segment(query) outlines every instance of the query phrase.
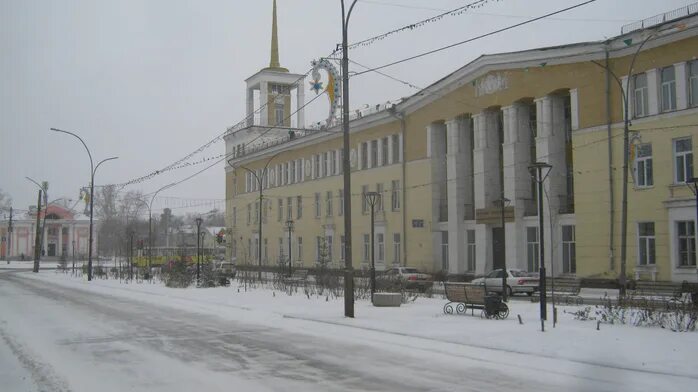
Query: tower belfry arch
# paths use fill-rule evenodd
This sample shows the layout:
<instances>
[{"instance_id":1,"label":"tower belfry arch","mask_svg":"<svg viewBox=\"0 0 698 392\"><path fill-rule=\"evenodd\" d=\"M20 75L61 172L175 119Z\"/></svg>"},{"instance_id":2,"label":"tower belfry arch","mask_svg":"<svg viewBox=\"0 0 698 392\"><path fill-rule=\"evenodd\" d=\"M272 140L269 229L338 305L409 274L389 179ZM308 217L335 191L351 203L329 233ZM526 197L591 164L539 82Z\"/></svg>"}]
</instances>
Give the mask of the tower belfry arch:
<instances>
[{"instance_id":1,"label":"tower belfry arch","mask_svg":"<svg viewBox=\"0 0 698 392\"><path fill-rule=\"evenodd\" d=\"M304 90L305 80L304 75L291 73L280 64L277 13L277 1L273 0L271 39L271 46L269 66L260 70L246 80L247 126L269 126L305 128L305 119L303 107L305 101ZM258 92L259 119L255 120L255 92ZM295 108L292 108L292 93L296 93Z\"/></svg>"}]
</instances>

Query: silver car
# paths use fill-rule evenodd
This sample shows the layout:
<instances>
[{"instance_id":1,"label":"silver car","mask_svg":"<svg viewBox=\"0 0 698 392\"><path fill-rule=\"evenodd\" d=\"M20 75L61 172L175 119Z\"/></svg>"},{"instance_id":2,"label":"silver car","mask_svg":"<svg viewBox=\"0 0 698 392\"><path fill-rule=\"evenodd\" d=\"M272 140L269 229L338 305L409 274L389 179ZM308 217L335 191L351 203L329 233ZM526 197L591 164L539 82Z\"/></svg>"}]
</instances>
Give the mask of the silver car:
<instances>
[{"instance_id":1,"label":"silver car","mask_svg":"<svg viewBox=\"0 0 698 392\"><path fill-rule=\"evenodd\" d=\"M517 293L525 293L530 296L539 289L539 278L537 273L531 273L515 269L509 269L505 271L501 269L497 269L492 271L483 277L475 279L470 283L477 284L481 284L486 285L488 291L502 293L502 276L506 273L507 296L511 296Z\"/></svg>"}]
</instances>

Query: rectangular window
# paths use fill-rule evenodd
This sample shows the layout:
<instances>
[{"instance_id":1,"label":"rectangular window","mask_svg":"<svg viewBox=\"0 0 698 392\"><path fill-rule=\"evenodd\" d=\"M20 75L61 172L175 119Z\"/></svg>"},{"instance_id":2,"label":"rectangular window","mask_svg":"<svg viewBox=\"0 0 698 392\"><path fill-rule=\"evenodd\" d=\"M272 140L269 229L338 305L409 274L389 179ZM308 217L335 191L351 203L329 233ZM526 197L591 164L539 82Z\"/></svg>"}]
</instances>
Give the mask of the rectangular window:
<instances>
[{"instance_id":1,"label":"rectangular window","mask_svg":"<svg viewBox=\"0 0 698 392\"><path fill-rule=\"evenodd\" d=\"M327 191L326 194L326 216L332 216L333 214L333 202L332 204L333 196L332 191Z\"/></svg>"},{"instance_id":2,"label":"rectangular window","mask_svg":"<svg viewBox=\"0 0 698 392\"><path fill-rule=\"evenodd\" d=\"M527 264L528 272L538 272L539 268L539 256L540 258L539 250L538 227L527 227Z\"/></svg>"},{"instance_id":3,"label":"rectangular window","mask_svg":"<svg viewBox=\"0 0 698 392\"><path fill-rule=\"evenodd\" d=\"M320 193L316 193L314 194L315 200L315 217L318 218L321 216L321 206Z\"/></svg>"},{"instance_id":4,"label":"rectangular window","mask_svg":"<svg viewBox=\"0 0 698 392\"><path fill-rule=\"evenodd\" d=\"M476 267L476 243L475 230L466 230L467 250L467 268L469 272L475 271Z\"/></svg>"},{"instance_id":5,"label":"rectangular window","mask_svg":"<svg viewBox=\"0 0 698 392\"><path fill-rule=\"evenodd\" d=\"M299 220L302 218L303 209L302 202L303 201L302 196L297 196L296 198L297 210L297 214L296 219Z\"/></svg>"},{"instance_id":6,"label":"rectangular window","mask_svg":"<svg viewBox=\"0 0 698 392\"><path fill-rule=\"evenodd\" d=\"M400 162L400 146L399 135L396 134L391 136L392 146L392 163L396 163Z\"/></svg>"},{"instance_id":7,"label":"rectangular window","mask_svg":"<svg viewBox=\"0 0 698 392\"><path fill-rule=\"evenodd\" d=\"M675 183L684 183L692 178L693 178L692 138L684 138L682 139L677 139L673 141L674 149L674 161L675 165L674 169L675 175Z\"/></svg>"},{"instance_id":8,"label":"rectangular window","mask_svg":"<svg viewBox=\"0 0 698 392\"><path fill-rule=\"evenodd\" d=\"M318 236L316 236L316 262L320 263L323 259L322 239L322 237Z\"/></svg>"},{"instance_id":9,"label":"rectangular window","mask_svg":"<svg viewBox=\"0 0 698 392\"><path fill-rule=\"evenodd\" d=\"M248 226L249 225L251 221L251 206L248 202L247 207L247 218L246 222Z\"/></svg>"},{"instance_id":10,"label":"rectangular window","mask_svg":"<svg viewBox=\"0 0 698 392\"><path fill-rule=\"evenodd\" d=\"M654 222L642 222L638 224L638 245L639 249L638 254L638 265L655 265L655 233Z\"/></svg>"},{"instance_id":11,"label":"rectangular window","mask_svg":"<svg viewBox=\"0 0 698 392\"><path fill-rule=\"evenodd\" d=\"M394 233L393 236L393 263L397 265L401 264L401 233Z\"/></svg>"},{"instance_id":12,"label":"rectangular window","mask_svg":"<svg viewBox=\"0 0 698 392\"><path fill-rule=\"evenodd\" d=\"M363 234L363 258L362 260L367 263L370 259L370 235L368 234Z\"/></svg>"},{"instance_id":13,"label":"rectangular window","mask_svg":"<svg viewBox=\"0 0 698 392\"><path fill-rule=\"evenodd\" d=\"M291 197L287 197L287 220L292 220L293 218L293 213L292 215L293 210L292 206L293 202L293 198Z\"/></svg>"},{"instance_id":14,"label":"rectangular window","mask_svg":"<svg viewBox=\"0 0 698 392\"><path fill-rule=\"evenodd\" d=\"M342 235L340 237L340 259L341 261L345 261L346 254L345 243L345 237L346 236Z\"/></svg>"},{"instance_id":15,"label":"rectangular window","mask_svg":"<svg viewBox=\"0 0 698 392\"><path fill-rule=\"evenodd\" d=\"M268 239L266 238L264 238L263 245L263 261L266 263L268 260Z\"/></svg>"},{"instance_id":16,"label":"rectangular window","mask_svg":"<svg viewBox=\"0 0 698 392\"><path fill-rule=\"evenodd\" d=\"M634 111L633 115L636 118L647 116L649 113L648 88L647 85L647 75L644 73L638 74L633 77L633 84L634 92L633 90L634 103L633 107Z\"/></svg>"},{"instance_id":17,"label":"rectangular window","mask_svg":"<svg viewBox=\"0 0 698 392\"><path fill-rule=\"evenodd\" d=\"M281 222L283 218L283 199L277 199L277 221Z\"/></svg>"},{"instance_id":18,"label":"rectangular window","mask_svg":"<svg viewBox=\"0 0 698 392\"><path fill-rule=\"evenodd\" d=\"M300 260L299 261L303 259L303 238L301 237L297 237L297 241L298 249L296 257L296 260Z\"/></svg>"},{"instance_id":19,"label":"rectangular window","mask_svg":"<svg viewBox=\"0 0 698 392\"><path fill-rule=\"evenodd\" d=\"M325 241L324 243L326 258L325 256L325 261L328 262L332 262L333 260L333 236L329 235L325 237Z\"/></svg>"},{"instance_id":20,"label":"rectangular window","mask_svg":"<svg viewBox=\"0 0 698 392\"><path fill-rule=\"evenodd\" d=\"M283 241L283 237L279 237L278 240L278 259L279 263L283 263L285 260L285 254L284 249L285 249Z\"/></svg>"},{"instance_id":21,"label":"rectangular window","mask_svg":"<svg viewBox=\"0 0 698 392\"><path fill-rule=\"evenodd\" d=\"M377 247L377 260L382 263L385 259L385 249L384 238L384 234L380 233L377 233L376 237Z\"/></svg>"},{"instance_id":22,"label":"rectangular window","mask_svg":"<svg viewBox=\"0 0 698 392\"><path fill-rule=\"evenodd\" d=\"M367 184L362 186L362 191L361 195L362 199L362 213L364 214L368 213L369 209L369 206L366 197L367 192L368 194L368 188Z\"/></svg>"},{"instance_id":23,"label":"rectangular window","mask_svg":"<svg viewBox=\"0 0 698 392\"><path fill-rule=\"evenodd\" d=\"M378 141L373 139L370 143L370 160L369 164L371 168L377 167L378 165Z\"/></svg>"},{"instance_id":24,"label":"rectangular window","mask_svg":"<svg viewBox=\"0 0 698 392\"><path fill-rule=\"evenodd\" d=\"M389 164L389 153L390 141L388 137L386 137L382 139L381 146L381 166L384 166Z\"/></svg>"},{"instance_id":25,"label":"rectangular window","mask_svg":"<svg viewBox=\"0 0 698 392\"><path fill-rule=\"evenodd\" d=\"M379 197L376 204L376 211L381 212L383 211L383 207L384 189L384 184L382 183L377 183L376 186L376 192L378 193Z\"/></svg>"},{"instance_id":26,"label":"rectangular window","mask_svg":"<svg viewBox=\"0 0 698 392\"><path fill-rule=\"evenodd\" d=\"M695 234L695 228L694 221L677 221L678 236L679 266L682 267L696 266Z\"/></svg>"},{"instance_id":27,"label":"rectangular window","mask_svg":"<svg viewBox=\"0 0 698 392\"><path fill-rule=\"evenodd\" d=\"M637 186L644 187L648 187L653 185L653 176L652 153L652 144L641 144L636 147L636 172Z\"/></svg>"},{"instance_id":28,"label":"rectangular window","mask_svg":"<svg viewBox=\"0 0 698 392\"><path fill-rule=\"evenodd\" d=\"M400 180L393 180L392 182L391 199L391 203L392 211L398 211L400 208Z\"/></svg>"},{"instance_id":29,"label":"rectangular window","mask_svg":"<svg viewBox=\"0 0 698 392\"><path fill-rule=\"evenodd\" d=\"M337 173L337 159L336 154L337 156L337 152L336 150L332 150L331 152L330 150L330 157L329 162L330 164L329 175L336 175Z\"/></svg>"},{"instance_id":30,"label":"rectangular window","mask_svg":"<svg viewBox=\"0 0 698 392\"><path fill-rule=\"evenodd\" d=\"M339 190L338 191L338 216L343 216L344 212L344 197L343 190L341 189Z\"/></svg>"},{"instance_id":31,"label":"rectangular window","mask_svg":"<svg viewBox=\"0 0 698 392\"><path fill-rule=\"evenodd\" d=\"M291 184L292 184L296 183L297 179L296 178L296 161L294 160L290 162L291 180Z\"/></svg>"},{"instance_id":32,"label":"rectangular window","mask_svg":"<svg viewBox=\"0 0 698 392\"><path fill-rule=\"evenodd\" d=\"M339 174L343 174L344 170L343 155L343 150L338 150Z\"/></svg>"},{"instance_id":33,"label":"rectangular window","mask_svg":"<svg viewBox=\"0 0 698 392\"><path fill-rule=\"evenodd\" d=\"M563 264L563 273L569 273L573 274L576 273L576 239L575 226L569 225L561 225L562 231L562 242Z\"/></svg>"},{"instance_id":34,"label":"rectangular window","mask_svg":"<svg viewBox=\"0 0 698 392\"><path fill-rule=\"evenodd\" d=\"M297 182L302 182L304 181L303 168L303 159L299 159L297 160L296 169L296 174Z\"/></svg>"},{"instance_id":35,"label":"rectangular window","mask_svg":"<svg viewBox=\"0 0 698 392\"><path fill-rule=\"evenodd\" d=\"M317 154L313 156L313 179L320 178L320 156L321 155Z\"/></svg>"},{"instance_id":36,"label":"rectangular window","mask_svg":"<svg viewBox=\"0 0 698 392\"><path fill-rule=\"evenodd\" d=\"M689 95L689 101L691 107L698 106L698 60L695 60L688 63L688 73Z\"/></svg>"},{"instance_id":37,"label":"rectangular window","mask_svg":"<svg viewBox=\"0 0 698 392\"><path fill-rule=\"evenodd\" d=\"M237 208L235 207L233 207L232 212L232 226L235 227L237 226Z\"/></svg>"},{"instance_id":38,"label":"rectangular window","mask_svg":"<svg viewBox=\"0 0 698 392\"><path fill-rule=\"evenodd\" d=\"M320 155L321 159L320 166L320 177L323 177L328 175L326 168L327 168L327 154L325 153L321 153Z\"/></svg>"},{"instance_id":39,"label":"rectangular window","mask_svg":"<svg viewBox=\"0 0 698 392\"><path fill-rule=\"evenodd\" d=\"M368 144L369 143L365 142L360 144L361 151L361 156L360 165L359 169L367 169L368 167Z\"/></svg>"},{"instance_id":40,"label":"rectangular window","mask_svg":"<svg viewBox=\"0 0 698 392\"><path fill-rule=\"evenodd\" d=\"M251 258L252 256L252 242L251 238L248 238L248 247L246 252L246 256L247 258Z\"/></svg>"},{"instance_id":41,"label":"rectangular window","mask_svg":"<svg viewBox=\"0 0 698 392\"><path fill-rule=\"evenodd\" d=\"M259 222L259 218L260 206L259 202L255 202L254 218L254 222L257 223Z\"/></svg>"},{"instance_id":42,"label":"rectangular window","mask_svg":"<svg viewBox=\"0 0 698 392\"><path fill-rule=\"evenodd\" d=\"M284 105L282 104L275 104L275 115L276 125L284 126Z\"/></svg>"},{"instance_id":43,"label":"rectangular window","mask_svg":"<svg viewBox=\"0 0 698 392\"><path fill-rule=\"evenodd\" d=\"M676 110L676 89L675 70L673 66L671 66L661 69L661 111L664 112Z\"/></svg>"}]
</instances>

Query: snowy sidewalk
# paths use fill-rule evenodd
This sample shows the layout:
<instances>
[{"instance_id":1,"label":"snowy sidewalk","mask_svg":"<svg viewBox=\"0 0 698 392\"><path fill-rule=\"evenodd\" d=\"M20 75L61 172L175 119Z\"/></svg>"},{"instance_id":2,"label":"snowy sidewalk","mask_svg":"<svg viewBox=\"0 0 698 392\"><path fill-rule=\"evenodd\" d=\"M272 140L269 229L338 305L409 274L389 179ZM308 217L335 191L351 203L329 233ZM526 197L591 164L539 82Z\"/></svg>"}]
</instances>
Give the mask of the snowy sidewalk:
<instances>
[{"instance_id":1,"label":"snowy sidewalk","mask_svg":"<svg viewBox=\"0 0 698 392\"><path fill-rule=\"evenodd\" d=\"M143 301L282 328L292 321L318 324L319 328L332 329L347 327L357 331L368 331L396 336L398 344L409 344L420 341L451 345L458 350L493 351L488 354L495 362L503 354L531 355L556 361L567 362L569 366L598 366L611 369L626 370L687 378L698 382L693 363L698 347L698 333L675 333L667 330L603 324L598 332L595 323L575 320L569 313L579 307L558 306L559 324L553 329L551 321L546 324L546 332L541 332L538 317L539 304L517 301L510 301L510 317L505 320L489 320L480 317L477 311L473 315L444 315L442 309L446 301L439 298L422 298L398 308L375 308L365 301L357 301L354 320L343 317L343 302L342 298L314 297L307 298L302 292L292 295L268 289L255 289L245 292L242 287L202 289L170 289L158 284L127 284L112 280L96 280L89 283L82 279L51 271L37 274L26 273L21 276L64 286ZM520 325L516 315L521 315L524 323Z\"/></svg>"}]
</instances>

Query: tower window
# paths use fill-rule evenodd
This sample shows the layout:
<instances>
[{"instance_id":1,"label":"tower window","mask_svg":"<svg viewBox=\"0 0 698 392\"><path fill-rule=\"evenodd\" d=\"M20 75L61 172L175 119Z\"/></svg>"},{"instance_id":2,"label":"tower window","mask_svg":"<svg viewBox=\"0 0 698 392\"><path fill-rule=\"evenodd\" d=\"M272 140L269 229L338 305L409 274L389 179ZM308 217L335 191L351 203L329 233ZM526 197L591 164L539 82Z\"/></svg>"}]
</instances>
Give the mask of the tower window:
<instances>
[{"instance_id":1,"label":"tower window","mask_svg":"<svg viewBox=\"0 0 698 392\"><path fill-rule=\"evenodd\" d=\"M284 125L284 105L282 104L275 104L275 121L276 125Z\"/></svg>"}]
</instances>

